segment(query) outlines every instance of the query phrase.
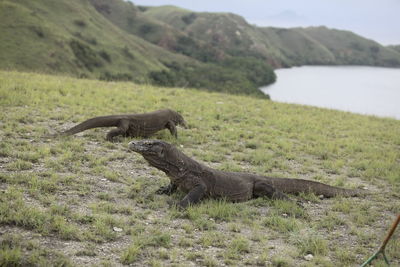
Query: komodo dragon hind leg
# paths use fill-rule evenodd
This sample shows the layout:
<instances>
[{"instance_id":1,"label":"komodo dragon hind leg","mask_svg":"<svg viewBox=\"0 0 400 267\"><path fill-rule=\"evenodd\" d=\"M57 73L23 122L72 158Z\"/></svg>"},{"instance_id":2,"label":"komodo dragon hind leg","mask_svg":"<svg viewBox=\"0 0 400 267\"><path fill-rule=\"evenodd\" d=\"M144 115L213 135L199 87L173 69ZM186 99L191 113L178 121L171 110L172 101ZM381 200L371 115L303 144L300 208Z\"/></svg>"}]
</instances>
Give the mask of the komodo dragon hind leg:
<instances>
[{"instance_id":1,"label":"komodo dragon hind leg","mask_svg":"<svg viewBox=\"0 0 400 267\"><path fill-rule=\"evenodd\" d=\"M118 128L114 129L111 130L107 133L106 138L108 141L112 141L114 137L121 135L121 136L125 136L128 130L129 126L129 121L125 120L122 120L118 126Z\"/></svg>"},{"instance_id":2,"label":"komodo dragon hind leg","mask_svg":"<svg viewBox=\"0 0 400 267\"><path fill-rule=\"evenodd\" d=\"M168 121L167 125L166 123L166 128L170 131L171 135L173 135L176 139L177 137L177 130L175 125L174 122L170 121Z\"/></svg>"},{"instance_id":3,"label":"komodo dragon hind leg","mask_svg":"<svg viewBox=\"0 0 400 267\"><path fill-rule=\"evenodd\" d=\"M172 183L168 184L170 185L160 187L156 192L156 194L163 194L170 195L177 191L178 186Z\"/></svg>"},{"instance_id":4,"label":"komodo dragon hind leg","mask_svg":"<svg viewBox=\"0 0 400 267\"><path fill-rule=\"evenodd\" d=\"M263 181L257 181L254 186L253 192L253 196L256 197L267 197L272 199L291 200L286 194L277 190L271 185Z\"/></svg>"}]
</instances>

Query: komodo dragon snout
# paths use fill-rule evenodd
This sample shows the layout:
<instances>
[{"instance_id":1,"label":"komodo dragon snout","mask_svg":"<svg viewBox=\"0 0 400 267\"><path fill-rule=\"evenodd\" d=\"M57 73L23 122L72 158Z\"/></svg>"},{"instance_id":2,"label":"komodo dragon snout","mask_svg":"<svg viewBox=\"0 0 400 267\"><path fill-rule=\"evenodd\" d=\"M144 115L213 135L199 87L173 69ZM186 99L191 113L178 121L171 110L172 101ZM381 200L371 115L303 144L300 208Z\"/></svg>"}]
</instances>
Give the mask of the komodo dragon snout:
<instances>
[{"instance_id":1,"label":"komodo dragon snout","mask_svg":"<svg viewBox=\"0 0 400 267\"><path fill-rule=\"evenodd\" d=\"M176 124L180 125L181 126L186 129L188 129L188 126L182 115L178 113L176 113L177 118L176 119Z\"/></svg>"},{"instance_id":2,"label":"komodo dragon snout","mask_svg":"<svg viewBox=\"0 0 400 267\"><path fill-rule=\"evenodd\" d=\"M164 149L167 144L167 143L157 140L142 140L138 141L131 141L128 145L130 150L142 154L160 154Z\"/></svg>"},{"instance_id":3,"label":"komodo dragon snout","mask_svg":"<svg viewBox=\"0 0 400 267\"><path fill-rule=\"evenodd\" d=\"M176 174L182 172L182 168L184 165L174 153L172 145L168 143L158 140L142 140L138 141L133 141L128 144L129 149L140 154L153 166L167 173L171 173Z\"/></svg>"}]
</instances>

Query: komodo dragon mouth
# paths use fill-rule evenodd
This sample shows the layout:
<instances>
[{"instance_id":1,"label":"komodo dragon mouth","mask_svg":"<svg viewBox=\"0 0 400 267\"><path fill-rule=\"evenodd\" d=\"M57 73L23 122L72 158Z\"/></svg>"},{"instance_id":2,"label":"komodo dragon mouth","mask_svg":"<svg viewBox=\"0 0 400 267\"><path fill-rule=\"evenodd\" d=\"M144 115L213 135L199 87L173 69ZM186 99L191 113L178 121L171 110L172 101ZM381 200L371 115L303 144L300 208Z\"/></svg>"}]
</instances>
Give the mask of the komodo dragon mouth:
<instances>
[{"instance_id":1,"label":"komodo dragon mouth","mask_svg":"<svg viewBox=\"0 0 400 267\"><path fill-rule=\"evenodd\" d=\"M129 149L140 154L153 166L169 174L173 169L180 170L179 166L177 166L176 162L174 157L169 157L165 155L168 149L168 148L172 146L165 142L157 140L143 140L139 141L131 141L128 145Z\"/></svg>"},{"instance_id":2,"label":"komodo dragon mouth","mask_svg":"<svg viewBox=\"0 0 400 267\"><path fill-rule=\"evenodd\" d=\"M166 145L166 143L158 140L142 140L140 141L131 141L128 145L129 149L133 151L141 154L146 153L152 153L150 152L156 153L155 148L156 145Z\"/></svg>"}]
</instances>

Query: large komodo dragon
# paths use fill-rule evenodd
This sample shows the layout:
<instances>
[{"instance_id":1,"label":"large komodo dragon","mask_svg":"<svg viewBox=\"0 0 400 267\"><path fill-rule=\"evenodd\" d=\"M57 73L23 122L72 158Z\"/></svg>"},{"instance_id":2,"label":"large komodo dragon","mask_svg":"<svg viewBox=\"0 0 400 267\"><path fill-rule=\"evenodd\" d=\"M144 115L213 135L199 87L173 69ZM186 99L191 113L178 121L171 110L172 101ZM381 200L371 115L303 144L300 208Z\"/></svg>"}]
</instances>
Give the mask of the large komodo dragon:
<instances>
[{"instance_id":1,"label":"large komodo dragon","mask_svg":"<svg viewBox=\"0 0 400 267\"><path fill-rule=\"evenodd\" d=\"M115 129L110 130L107 134L106 139L110 141L116 136L133 137L148 137L157 132L166 128L170 131L173 136L177 137L177 132L176 125L181 125L186 128L186 123L182 116L175 111L168 109L163 109L148 113L138 114L115 115L95 117L87 120L59 134L66 136L75 134L89 129L101 127L118 127Z\"/></svg>"},{"instance_id":2,"label":"large komodo dragon","mask_svg":"<svg viewBox=\"0 0 400 267\"><path fill-rule=\"evenodd\" d=\"M206 166L190 158L169 143L157 140L142 140L129 142L129 148L134 151L141 154L148 162L151 165L164 172L170 177L171 182L168 186L162 187L157 191L159 193L170 194L178 189L188 194L178 203L179 208L184 208L191 204L197 203L202 199L207 197L216 198L224 198L231 201L245 201L252 198L263 197L268 197L274 199L289 199L284 193L297 194L303 192L310 192L327 197L331 197L339 195L344 196L356 196L365 194L362 190L353 190L340 188L331 186L321 183L302 179L276 178L267 177L249 173L231 172L220 171Z\"/></svg>"}]
</instances>

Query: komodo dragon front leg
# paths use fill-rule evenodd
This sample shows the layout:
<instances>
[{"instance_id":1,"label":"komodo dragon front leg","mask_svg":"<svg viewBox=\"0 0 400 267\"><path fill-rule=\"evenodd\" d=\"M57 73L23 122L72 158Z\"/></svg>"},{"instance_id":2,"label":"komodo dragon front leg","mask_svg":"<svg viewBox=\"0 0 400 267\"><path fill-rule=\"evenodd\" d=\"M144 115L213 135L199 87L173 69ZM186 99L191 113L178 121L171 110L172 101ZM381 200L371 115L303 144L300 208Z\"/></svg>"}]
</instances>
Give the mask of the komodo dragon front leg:
<instances>
[{"instance_id":1,"label":"komodo dragon front leg","mask_svg":"<svg viewBox=\"0 0 400 267\"><path fill-rule=\"evenodd\" d=\"M166 186L163 186L159 188L156 192L158 194L163 194L170 195L177 191L178 187L176 184L171 183Z\"/></svg>"},{"instance_id":2,"label":"komodo dragon front leg","mask_svg":"<svg viewBox=\"0 0 400 267\"><path fill-rule=\"evenodd\" d=\"M126 136L129 128L129 121L127 120L121 120L121 121L117 127L119 127L118 128L110 130L107 134L106 136L106 140L111 141L112 141L114 137L121 135L122 136Z\"/></svg>"},{"instance_id":3,"label":"komodo dragon front leg","mask_svg":"<svg viewBox=\"0 0 400 267\"><path fill-rule=\"evenodd\" d=\"M175 123L172 121L168 121L167 125L166 123L166 128L170 131L171 135L173 135L176 139L177 137L177 129Z\"/></svg>"}]
</instances>

